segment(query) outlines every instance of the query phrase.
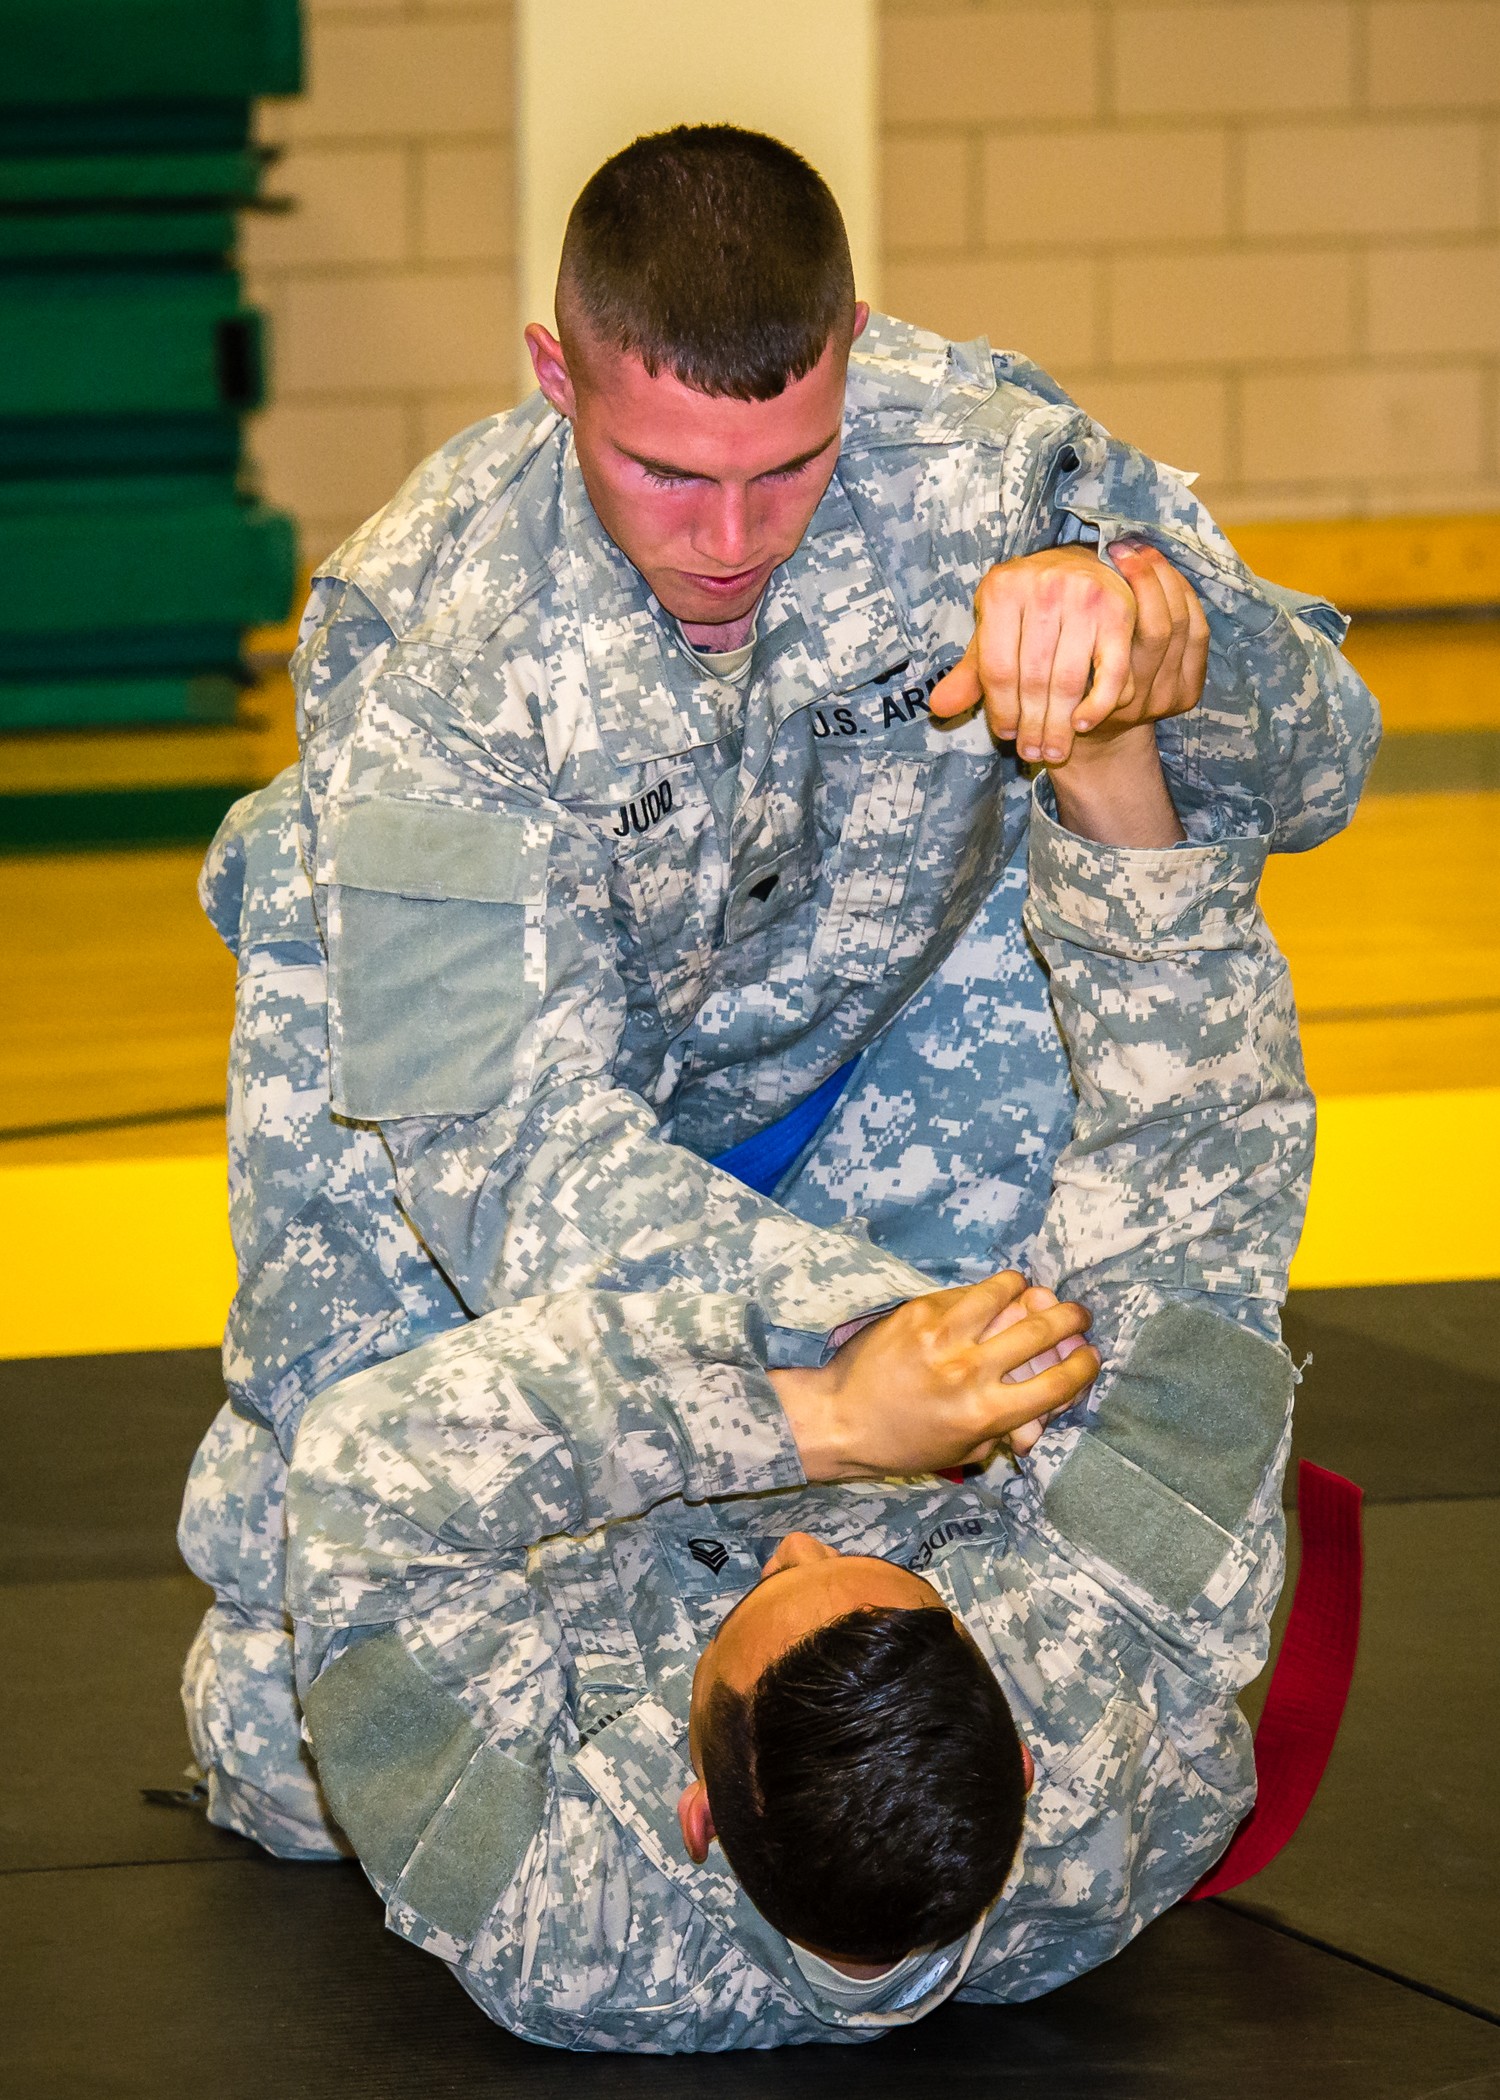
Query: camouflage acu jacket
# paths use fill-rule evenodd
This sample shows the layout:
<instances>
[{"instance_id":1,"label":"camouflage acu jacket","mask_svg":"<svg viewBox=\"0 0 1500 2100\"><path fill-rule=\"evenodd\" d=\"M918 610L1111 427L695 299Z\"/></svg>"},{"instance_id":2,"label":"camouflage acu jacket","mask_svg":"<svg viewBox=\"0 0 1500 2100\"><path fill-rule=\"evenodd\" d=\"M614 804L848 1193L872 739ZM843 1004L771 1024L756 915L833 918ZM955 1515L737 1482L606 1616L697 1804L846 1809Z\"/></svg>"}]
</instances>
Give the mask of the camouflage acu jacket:
<instances>
[{"instance_id":1,"label":"camouflage acu jacket","mask_svg":"<svg viewBox=\"0 0 1500 2100\"><path fill-rule=\"evenodd\" d=\"M1309 847L1347 822L1375 744L1374 704L1337 650L1339 616L1255 581L1177 475L1112 440L1025 362L879 319L855 348L840 465L802 545L768 586L748 691L708 674L596 521L567 428L538 398L455 439L324 566L295 665L304 735L302 838L327 962L332 1108L385 1136L405 1212L471 1313L534 1291L569 1287L751 1289L774 1326L796 1329L817 1290L865 1276L875 1251L852 1236L801 1224L702 1163L783 1114L880 1032L952 945L1003 867L1025 848L1027 784L980 720L934 725L926 696L969 639L974 587L993 563L1063 540L1144 534L1185 572L1204 600L1214 637L1205 701L1159 734L1178 807L1244 816L1266 803L1276 848Z\"/></svg>"},{"instance_id":2,"label":"camouflage acu jacket","mask_svg":"<svg viewBox=\"0 0 1500 2100\"><path fill-rule=\"evenodd\" d=\"M1094 847L1057 828L1042 808L1032 821L1029 925L1046 958L1078 1089L1077 1128L1057 1170L1036 1271L1091 1306L1106 1368L1089 1403L1054 1421L1020 1469L1001 1461L961 1488L928 1479L810 1488L767 1375L765 1327L751 1296L674 1284L653 1293L565 1292L510 1305L314 1397L302 1422L289 1481L289 1601L297 1622L299 1686L325 1792L402 1934L444 1959L491 2017L530 2039L577 2048L678 2050L870 2039L949 1997L1014 2001L1044 1992L1115 1952L1213 1861L1252 1800L1253 1764L1233 1695L1260 1667L1284 1559L1280 1502L1293 1380L1276 1314L1305 1196L1313 1129L1286 972L1253 901L1267 838L1200 822L1199 842L1165 852ZM685 1717L699 1650L786 1531L796 1528L910 1565L934 1583L993 1663L1038 1765L1019 1855L1003 1895L961 1948L936 1955L885 2004L851 2013L823 1999L714 1853L698 1867L680 1849L673 1804L689 1776Z\"/></svg>"}]
</instances>

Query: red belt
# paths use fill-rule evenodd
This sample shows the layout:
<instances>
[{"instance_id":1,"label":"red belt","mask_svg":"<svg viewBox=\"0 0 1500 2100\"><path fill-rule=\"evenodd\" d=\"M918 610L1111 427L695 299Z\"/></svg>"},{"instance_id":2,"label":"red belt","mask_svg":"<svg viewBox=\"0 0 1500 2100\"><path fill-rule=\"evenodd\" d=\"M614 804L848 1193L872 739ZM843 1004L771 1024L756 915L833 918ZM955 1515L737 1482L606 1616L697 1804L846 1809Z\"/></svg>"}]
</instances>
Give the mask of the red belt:
<instances>
[{"instance_id":1,"label":"red belt","mask_svg":"<svg viewBox=\"0 0 1500 2100\"><path fill-rule=\"evenodd\" d=\"M1301 1460L1298 1471L1298 1518L1302 1555L1292 1606L1254 1741L1258 1799L1217 1864L1190 1890L1186 1901L1202 1900L1241 1885L1269 1864L1295 1834L1317 1790L1339 1728L1355 1664L1360 1620L1362 1579L1361 1489L1344 1477Z\"/></svg>"}]
</instances>

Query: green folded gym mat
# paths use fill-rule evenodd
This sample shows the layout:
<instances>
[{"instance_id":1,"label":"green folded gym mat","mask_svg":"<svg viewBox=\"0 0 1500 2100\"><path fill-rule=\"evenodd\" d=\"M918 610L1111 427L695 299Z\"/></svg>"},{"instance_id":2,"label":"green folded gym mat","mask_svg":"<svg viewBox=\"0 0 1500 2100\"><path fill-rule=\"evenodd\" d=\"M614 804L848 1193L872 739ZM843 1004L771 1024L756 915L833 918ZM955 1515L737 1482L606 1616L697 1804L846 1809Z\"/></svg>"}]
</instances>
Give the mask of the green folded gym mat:
<instances>
[{"instance_id":1,"label":"green folded gym mat","mask_svg":"<svg viewBox=\"0 0 1500 2100\"><path fill-rule=\"evenodd\" d=\"M168 631L233 631L285 618L295 585L295 532L289 517L230 497L224 500L144 506L128 511L112 506L0 512L0 570L7 582L0 604L0 675L33 677L83 662L102 638L120 642ZM132 649L120 669L152 668ZM205 661L216 668L224 659L217 648ZM166 663L184 661L175 651Z\"/></svg>"},{"instance_id":2,"label":"green folded gym mat","mask_svg":"<svg viewBox=\"0 0 1500 2100\"><path fill-rule=\"evenodd\" d=\"M0 212L0 271L6 266L47 261L85 262L167 258L222 262L232 253L237 228L232 208L224 208L139 211L106 210L71 212ZM0 302L7 298L7 285L0 275Z\"/></svg>"},{"instance_id":3,"label":"green folded gym mat","mask_svg":"<svg viewBox=\"0 0 1500 2100\"><path fill-rule=\"evenodd\" d=\"M21 680L0 680L0 732L41 731L61 729L111 728L125 725L191 723L226 724L235 719L240 686L228 673L180 673L163 675Z\"/></svg>"},{"instance_id":4,"label":"green folded gym mat","mask_svg":"<svg viewBox=\"0 0 1500 2100\"><path fill-rule=\"evenodd\" d=\"M254 148L241 146L220 150L170 150L42 152L21 154L0 150L0 206L11 208L179 200L248 201L255 197L267 156Z\"/></svg>"},{"instance_id":5,"label":"green folded gym mat","mask_svg":"<svg viewBox=\"0 0 1500 2100\"><path fill-rule=\"evenodd\" d=\"M301 84L298 0L6 0L4 101L20 105L186 98L241 97L295 92Z\"/></svg>"},{"instance_id":6,"label":"green folded gym mat","mask_svg":"<svg viewBox=\"0 0 1500 2100\"><path fill-rule=\"evenodd\" d=\"M241 475L241 421L266 397L263 319L244 301L234 266L237 211L256 204L271 152L251 142L251 100L296 91L301 83L299 0L6 0L0 83L0 566L0 733L234 719L244 629L286 616L296 580L294 524L248 499ZM84 814L105 804L87 796L62 798Z\"/></svg>"},{"instance_id":7,"label":"green folded gym mat","mask_svg":"<svg viewBox=\"0 0 1500 2100\"><path fill-rule=\"evenodd\" d=\"M109 476L213 476L232 481L241 455L241 424L232 409L208 413L125 417L0 417L0 503L18 498L13 483L46 480L51 483ZM26 491L26 501L40 500L41 490Z\"/></svg>"},{"instance_id":8,"label":"green folded gym mat","mask_svg":"<svg viewBox=\"0 0 1500 2100\"><path fill-rule=\"evenodd\" d=\"M264 398L264 365L261 316L244 305L233 270L95 270L85 271L16 270L0 284L0 417L109 416L251 410Z\"/></svg>"}]
</instances>

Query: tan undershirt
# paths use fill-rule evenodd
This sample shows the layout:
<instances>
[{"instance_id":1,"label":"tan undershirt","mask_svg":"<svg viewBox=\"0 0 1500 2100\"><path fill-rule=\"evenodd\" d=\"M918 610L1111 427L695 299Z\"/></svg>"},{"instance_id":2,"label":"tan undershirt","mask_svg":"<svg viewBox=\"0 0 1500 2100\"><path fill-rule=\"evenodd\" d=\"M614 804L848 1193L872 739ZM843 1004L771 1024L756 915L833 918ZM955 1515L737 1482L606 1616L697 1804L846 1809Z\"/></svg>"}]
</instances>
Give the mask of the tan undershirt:
<instances>
[{"instance_id":1,"label":"tan undershirt","mask_svg":"<svg viewBox=\"0 0 1500 2100\"><path fill-rule=\"evenodd\" d=\"M682 645L695 664L714 677L736 684L744 684L748 678L758 636L754 630L746 643L735 649L719 652L708 652L698 648L689 641L679 621L678 630Z\"/></svg>"},{"instance_id":2,"label":"tan undershirt","mask_svg":"<svg viewBox=\"0 0 1500 2100\"><path fill-rule=\"evenodd\" d=\"M805 1977L824 1995L845 2010L860 2010L883 1997L924 1967L930 1967L933 1973L925 1982L925 1988L930 1988L963 1947L965 1941L961 1939L940 1950L919 1951L909 1955L875 1977L855 1978L846 1975L815 1954L793 1942L789 1942L794 1959Z\"/></svg>"}]
</instances>

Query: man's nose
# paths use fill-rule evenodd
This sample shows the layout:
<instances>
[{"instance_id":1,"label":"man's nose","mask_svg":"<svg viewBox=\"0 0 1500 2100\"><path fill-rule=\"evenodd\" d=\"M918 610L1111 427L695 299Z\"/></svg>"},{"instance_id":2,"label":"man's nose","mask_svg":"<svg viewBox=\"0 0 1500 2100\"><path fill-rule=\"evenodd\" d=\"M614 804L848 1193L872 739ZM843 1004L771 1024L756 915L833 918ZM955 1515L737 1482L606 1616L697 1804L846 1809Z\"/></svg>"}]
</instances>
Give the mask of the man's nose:
<instances>
[{"instance_id":1,"label":"man's nose","mask_svg":"<svg viewBox=\"0 0 1500 2100\"><path fill-rule=\"evenodd\" d=\"M714 492L695 538L696 550L728 575L753 564L752 533L748 493L745 489L721 485Z\"/></svg>"},{"instance_id":2,"label":"man's nose","mask_svg":"<svg viewBox=\"0 0 1500 2100\"><path fill-rule=\"evenodd\" d=\"M805 1532L798 1531L785 1536L764 1569L763 1574L804 1563L811 1560L837 1557L836 1549Z\"/></svg>"}]
</instances>

